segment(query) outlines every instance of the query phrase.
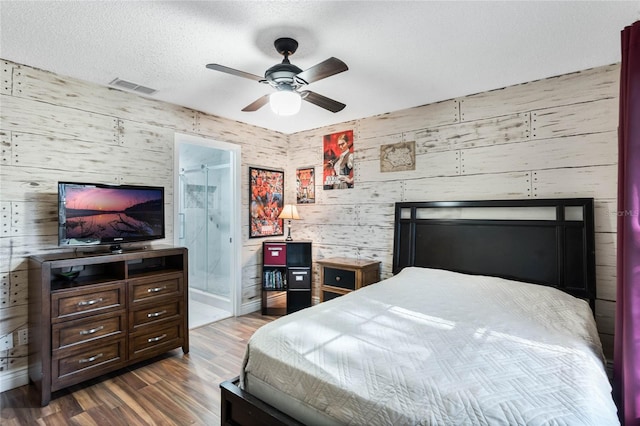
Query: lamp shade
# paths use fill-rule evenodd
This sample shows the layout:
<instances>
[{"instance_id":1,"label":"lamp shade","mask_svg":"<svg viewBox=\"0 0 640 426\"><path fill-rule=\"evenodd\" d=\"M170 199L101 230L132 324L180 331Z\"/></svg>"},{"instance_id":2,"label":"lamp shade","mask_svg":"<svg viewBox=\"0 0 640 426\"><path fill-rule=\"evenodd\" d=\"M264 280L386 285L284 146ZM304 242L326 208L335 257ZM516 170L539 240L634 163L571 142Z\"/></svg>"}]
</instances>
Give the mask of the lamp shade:
<instances>
[{"instance_id":1,"label":"lamp shade","mask_svg":"<svg viewBox=\"0 0 640 426\"><path fill-rule=\"evenodd\" d=\"M296 91L282 90L272 93L269 97L270 106L273 112L279 115L284 116L293 115L298 113L301 107L301 97Z\"/></svg>"},{"instance_id":2,"label":"lamp shade","mask_svg":"<svg viewBox=\"0 0 640 426\"><path fill-rule=\"evenodd\" d=\"M294 219L296 220L300 219L295 205L287 204L285 204L279 216L277 217L280 219Z\"/></svg>"}]
</instances>

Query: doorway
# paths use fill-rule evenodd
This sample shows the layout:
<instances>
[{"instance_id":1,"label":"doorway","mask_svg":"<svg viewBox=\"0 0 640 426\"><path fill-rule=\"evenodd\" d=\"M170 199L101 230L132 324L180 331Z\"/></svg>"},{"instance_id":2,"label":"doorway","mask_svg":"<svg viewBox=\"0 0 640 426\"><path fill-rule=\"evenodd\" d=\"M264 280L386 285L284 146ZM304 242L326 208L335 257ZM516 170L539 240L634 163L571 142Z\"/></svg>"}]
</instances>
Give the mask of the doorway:
<instances>
[{"instance_id":1,"label":"doorway","mask_svg":"<svg viewBox=\"0 0 640 426\"><path fill-rule=\"evenodd\" d=\"M194 328L235 315L238 311L240 280L240 224L238 218L240 197L238 172L239 168L240 148L234 145L183 134L176 134L175 144L176 162L176 181L174 194L175 230L174 234L175 244L189 249L189 328Z\"/></svg>"}]
</instances>

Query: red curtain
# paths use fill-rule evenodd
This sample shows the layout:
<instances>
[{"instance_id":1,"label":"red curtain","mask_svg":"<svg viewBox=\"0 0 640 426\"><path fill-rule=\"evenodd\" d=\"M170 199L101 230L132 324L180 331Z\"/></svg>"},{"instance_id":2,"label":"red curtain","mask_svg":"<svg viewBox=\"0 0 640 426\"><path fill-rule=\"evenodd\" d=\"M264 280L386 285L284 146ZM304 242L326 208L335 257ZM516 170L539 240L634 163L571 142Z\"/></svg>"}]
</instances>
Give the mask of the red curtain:
<instances>
[{"instance_id":1,"label":"red curtain","mask_svg":"<svg viewBox=\"0 0 640 426\"><path fill-rule=\"evenodd\" d=\"M626 426L640 425L640 20L622 30L622 55L620 88L619 139L618 194L617 251L617 293L614 356L614 386L621 420Z\"/></svg>"}]
</instances>

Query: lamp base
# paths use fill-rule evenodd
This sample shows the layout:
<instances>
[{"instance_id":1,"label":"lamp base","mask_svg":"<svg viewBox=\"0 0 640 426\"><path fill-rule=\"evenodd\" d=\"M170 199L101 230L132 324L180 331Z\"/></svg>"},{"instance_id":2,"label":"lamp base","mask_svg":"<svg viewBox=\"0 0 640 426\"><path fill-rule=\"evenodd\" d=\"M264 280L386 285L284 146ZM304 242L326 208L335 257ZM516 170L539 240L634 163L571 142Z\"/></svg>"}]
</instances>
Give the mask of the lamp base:
<instances>
[{"instance_id":1,"label":"lamp base","mask_svg":"<svg viewBox=\"0 0 640 426\"><path fill-rule=\"evenodd\" d=\"M288 220L288 226L287 224L288 230L288 234L285 240L286 241L293 241L292 237L291 236L291 220Z\"/></svg>"}]
</instances>

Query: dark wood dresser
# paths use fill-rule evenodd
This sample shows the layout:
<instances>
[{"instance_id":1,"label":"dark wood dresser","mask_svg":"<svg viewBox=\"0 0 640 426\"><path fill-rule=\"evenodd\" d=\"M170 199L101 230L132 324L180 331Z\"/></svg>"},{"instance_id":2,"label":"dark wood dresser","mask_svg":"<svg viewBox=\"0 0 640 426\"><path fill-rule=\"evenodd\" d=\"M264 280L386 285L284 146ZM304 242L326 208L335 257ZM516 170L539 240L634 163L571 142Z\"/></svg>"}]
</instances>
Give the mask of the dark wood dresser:
<instances>
[{"instance_id":1,"label":"dark wood dresser","mask_svg":"<svg viewBox=\"0 0 640 426\"><path fill-rule=\"evenodd\" d=\"M126 252L118 254L76 253L49 254L29 257L29 378L36 388L42 406L48 405L53 392L180 347L185 354L189 351L188 328L188 257L186 248L161 248Z\"/></svg>"}]
</instances>

